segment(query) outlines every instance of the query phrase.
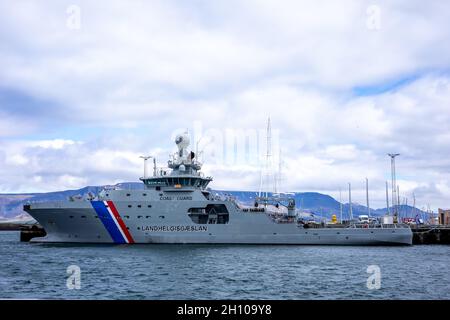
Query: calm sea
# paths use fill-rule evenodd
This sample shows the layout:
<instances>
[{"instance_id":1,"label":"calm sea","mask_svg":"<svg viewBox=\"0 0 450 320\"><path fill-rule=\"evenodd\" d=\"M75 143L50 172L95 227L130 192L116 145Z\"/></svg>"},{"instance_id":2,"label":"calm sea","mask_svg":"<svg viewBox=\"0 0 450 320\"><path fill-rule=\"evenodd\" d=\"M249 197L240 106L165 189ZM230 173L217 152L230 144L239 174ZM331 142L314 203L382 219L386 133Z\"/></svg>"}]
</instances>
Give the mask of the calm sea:
<instances>
[{"instance_id":1,"label":"calm sea","mask_svg":"<svg viewBox=\"0 0 450 320\"><path fill-rule=\"evenodd\" d=\"M178 245L67 245L20 243L18 232L0 232L0 298L53 299L271 299L450 299L450 246L372 247L305 246ZM67 273L67 268L72 265L78 266L81 273L79 277ZM66 282L70 276L69 284L79 284L80 289L69 289Z\"/></svg>"}]
</instances>

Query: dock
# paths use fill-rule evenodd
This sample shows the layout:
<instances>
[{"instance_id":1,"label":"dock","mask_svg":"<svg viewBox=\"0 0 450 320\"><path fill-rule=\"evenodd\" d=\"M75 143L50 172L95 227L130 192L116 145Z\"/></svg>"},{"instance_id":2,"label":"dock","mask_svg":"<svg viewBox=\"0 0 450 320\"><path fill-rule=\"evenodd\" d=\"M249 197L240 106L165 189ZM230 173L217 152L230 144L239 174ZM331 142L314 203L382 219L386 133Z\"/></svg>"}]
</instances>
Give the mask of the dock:
<instances>
[{"instance_id":1,"label":"dock","mask_svg":"<svg viewBox=\"0 0 450 320\"><path fill-rule=\"evenodd\" d=\"M413 244L416 245L441 244L450 244L450 225L422 225L424 226L412 227L413 235Z\"/></svg>"},{"instance_id":2,"label":"dock","mask_svg":"<svg viewBox=\"0 0 450 320\"><path fill-rule=\"evenodd\" d=\"M7 223L6 223L0 223L0 231L20 231L20 241L23 242L29 242L32 238L37 237L42 237L46 235L46 233L43 227L38 224L34 224L30 225L30 224Z\"/></svg>"}]
</instances>

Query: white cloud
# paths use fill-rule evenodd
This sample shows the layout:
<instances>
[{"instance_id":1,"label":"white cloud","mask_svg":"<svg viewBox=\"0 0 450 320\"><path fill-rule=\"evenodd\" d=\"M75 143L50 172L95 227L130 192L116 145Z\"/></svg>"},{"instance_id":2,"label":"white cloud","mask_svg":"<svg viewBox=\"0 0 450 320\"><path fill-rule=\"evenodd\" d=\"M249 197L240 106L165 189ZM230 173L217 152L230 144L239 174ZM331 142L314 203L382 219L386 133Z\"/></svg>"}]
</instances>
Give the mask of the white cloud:
<instances>
[{"instance_id":1,"label":"white cloud","mask_svg":"<svg viewBox=\"0 0 450 320\"><path fill-rule=\"evenodd\" d=\"M418 202L446 206L450 182L448 152L450 145L450 78L447 73L450 54L449 3L410 1L346 2L260 1L205 1L198 7L176 1L91 2L81 0L81 30L66 28L67 4L56 1L33 2L29 1L12 2L0 1L0 41L5 44L0 51L0 93L7 97L0 100L0 191L43 191L136 179L141 173L142 164L137 157L143 153L156 153L161 163L172 149L169 139L175 131L200 121L204 131L223 133L228 129L263 131L269 114L274 128L278 130L288 173L283 184L290 190L318 190L335 194L350 181L354 185L355 198L364 198L363 178L370 177L375 205L382 206L384 201L384 181L390 176L386 152L399 151L398 171L402 189L409 198L415 192ZM213 187L223 188L258 189L259 169L243 157L229 169L220 159L205 166L206 172L215 176ZM374 4L380 8L379 30L367 29L367 7ZM381 94L369 94L383 87L389 88ZM415 79L390 89L390 84ZM95 128L92 133L82 135L87 128ZM354 95L358 91L368 93L363 96ZM19 99L21 95L28 97L25 103ZM17 98L20 103L8 103Z\"/></svg>"}]
</instances>

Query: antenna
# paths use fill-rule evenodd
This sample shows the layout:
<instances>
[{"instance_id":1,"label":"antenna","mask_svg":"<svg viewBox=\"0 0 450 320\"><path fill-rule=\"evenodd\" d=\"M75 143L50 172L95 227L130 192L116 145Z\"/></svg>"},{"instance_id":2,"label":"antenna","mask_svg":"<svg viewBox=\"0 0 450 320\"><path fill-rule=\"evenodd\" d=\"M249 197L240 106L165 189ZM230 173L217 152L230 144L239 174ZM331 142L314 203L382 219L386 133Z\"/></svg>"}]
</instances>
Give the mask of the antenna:
<instances>
[{"instance_id":1,"label":"antenna","mask_svg":"<svg viewBox=\"0 0 450 320\"><path fill-rule=\"evenodd\" d=\"M388 187L388 181L386 181L386 201L387 215L390 215L389 198Z\"/></svg>"},{"instance_id":2,"label":"antenna","mask_svg":"<svg viewBox=\"0 0 450 320\"><path fill-rule=\"evenodd\" d=\"M408 210L408 199L409 198L405 197L405 207L404 212L405 212L404 216L409 217Z\"/></svg>"},{"instance_id":3,"label":"antenna","mask_svg":"<svg viewBox=\"0 0 450 320\"><path fill-rule=\"evenodd\" d=\"M273 176L272 154L271 133L271 121L269 116L267 124L266 148L265 162L264 169L264 177L263 179L263 174L261 169L260 184L260 189L259 193L261 197L261 193L265 192L265 197L267 198L268 197L268 193L270 177ZM276 187L276 182L273 187L274 189L274 193L276 193L277 192Z\"/></svg>"},{"instance_id":4,"label":"antenna","mask_svg":"<svg viewBox=\"0 0 450 320\"><path fill-rule=\"evenodd\" d=\"M369 187L368 178L366 178L366 197L367 205L368 215L370 218L370 213L369 198Z\"/></svg>"},{"instance_id":5,"label":"antenna","mask_svg":"<svg viewBox=\"0 0 450 320\"><path fill-rule=\"evenodd\" d=\"M392 204L394 217L398 217L398 206L396 194L397 190L396 181L396 179L395 158L401 154L398 153L389 153L388 155L391 159L391 170L392 190Z\"/></svg>"},{"instance_id":6,"label":"antenna","mask_svg":"<svg viewBox=\"0 0 450 320\"><path fill-rule=\"evenodd\" d=\"M352 206L351 193L351 183L348 183L349 187L349 210L350 220L353 220Z\"/></svg>"},{"instance_id":7,"label":"antenna","mask_svg":"<svg viewBox=\"0 0 450 320\"><path fill-rule=\"evenodd\" d=\"M148 178L147 171L147 160L151 158L153 158L153 156L140 156L144 161L144 174L143 178L146 179Z\"/></svg>"},{"instance_id":8,"label":"antenna","mask_svg":"<svg viewBox=\"0 0 450 320\"><path fill-rule=\"evenodd\" d=\"M271 124L270 117L268 118L267 131L267 136L266 155L266 161L267 171L266 173L267 177L267 181L269 181L270 174L269 170L273 169L272 168L271 158L272 156L271 133ZM266 197L268 197L268 187L266 187Z\"/></svg>"}]
</instances>

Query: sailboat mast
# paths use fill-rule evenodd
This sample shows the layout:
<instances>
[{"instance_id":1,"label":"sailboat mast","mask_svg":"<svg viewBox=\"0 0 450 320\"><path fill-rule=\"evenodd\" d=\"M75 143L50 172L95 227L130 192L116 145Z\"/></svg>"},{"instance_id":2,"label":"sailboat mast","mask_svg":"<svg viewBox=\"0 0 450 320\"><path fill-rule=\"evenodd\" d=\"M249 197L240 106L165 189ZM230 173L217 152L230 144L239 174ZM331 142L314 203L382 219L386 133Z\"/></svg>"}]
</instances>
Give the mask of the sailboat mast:
<instances>
[{"instance_id":1,"label":"sailboat mast","mask_svg":"<svg viewBox=\"0 0 450 320\"><path fill-rule=\"evenodd\" d=\"M386 181L386 201L387 215L390 215L389 198L388 185L388 181Z\"/></svg>"},{"instance_id":2,"label":"sailboat mast","mask_svg":"<svg viewBox=\"0 0 450 320\"><path fill-rule=\"evenodd\" d=\"M352 207L351 192L351 183L347 184L349 185L349 210L350 220L353 220Z\"/></svg>"},{"instance_id":3,"label":"sailboat mast","mask_svg":"<svg viewBox=\"0 0 450 320\"><path fill-rule=\"evenodd\" d=\"M368 178L366 178L366 195L367 207L368 215L370 218L370 213L369 198L369 189Z\"/></svg>"}]
</instances>

